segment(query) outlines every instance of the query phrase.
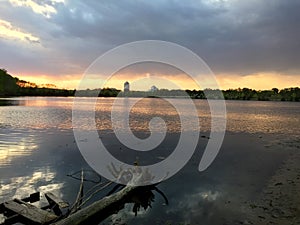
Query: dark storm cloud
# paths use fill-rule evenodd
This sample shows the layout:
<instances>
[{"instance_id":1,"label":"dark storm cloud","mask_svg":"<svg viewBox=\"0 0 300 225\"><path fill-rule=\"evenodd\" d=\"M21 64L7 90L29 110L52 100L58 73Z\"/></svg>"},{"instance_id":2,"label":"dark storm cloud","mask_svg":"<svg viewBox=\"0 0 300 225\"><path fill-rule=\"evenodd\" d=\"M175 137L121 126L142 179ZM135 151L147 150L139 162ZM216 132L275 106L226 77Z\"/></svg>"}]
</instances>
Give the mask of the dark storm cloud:
<instances>
[{"instance_id":1,"label":"dark storm cloud","mask_svg":"<svg viewBox=\"0 0 300 225\"><path fill-rule=\"evenodd\" d=\"M274 71L286 73L292 73L299 70L299 63L297 63L300 55L300 44L299 46L300 30L297 25L300 20L300 14L297 12L300 7L300 1L275 1L269 2L261 1L263 2L243 7L241 5L232 20L232 25L227 24L222 35L218 36L215 42L215 48L216 54L208 54L208 59L212 61L215 66L221 71L237 72L243 74L267 71Z\"/></svg>"},{"instance_id":2,"label":"dark storm cloud","mask_svg":"<svg viewBox=\"0 0 300 225\"><path fill-rule=\"evenodd\" d=\"M10 21L14 25L22 28L40 38L40 43L33 43L40 46L37 52L27 51L25 47L18 51L6 49L7 59L0 58L2 62L18 65L14 60L28 57L26 62L28 67L36 68L42 72L50 71L54 74L81 72L95 59L106 51L121 44L133 41L148 39L155 39L174 42L189 48L203 58L216 73L237 73L241 75L260 72L298 73L300 64L300 30L298 24L300 20L300 1L296 0L250 1L225 0L179 1L172 0L166 1L135 1L129 0L117 1L80 0L76 1L68 1L64 4L56 4L46 1L55 7L58 12L52 14L50 18L34 13L29 7L13 7L7 2L0 7L1 19ZM0 40L0 44L5 48L5 42ZM22 57L17 55L21 52Z\"/></svg>"}]
</instances>

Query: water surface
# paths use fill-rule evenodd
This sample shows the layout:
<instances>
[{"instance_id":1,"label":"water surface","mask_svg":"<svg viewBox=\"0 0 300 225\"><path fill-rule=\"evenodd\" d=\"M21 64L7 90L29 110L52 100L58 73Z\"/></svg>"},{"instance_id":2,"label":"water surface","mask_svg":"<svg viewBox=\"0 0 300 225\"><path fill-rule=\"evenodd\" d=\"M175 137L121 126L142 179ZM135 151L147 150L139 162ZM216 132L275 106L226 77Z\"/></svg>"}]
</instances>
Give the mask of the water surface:
<instances>
[{"instance_id":1,"label":"water surface","mask_svg":"<svg viewBox=\"0 0 300 225\"><path fill-rule=\"evenodd\" d=\"M221 223L242 217L243 213L242 203L256 197L274 171L289 153L288 149L284 144L292 140L299 140L300 108L300 103L286 102L227 101L227 131L221 151L214 163L206 172L198 173L197 168L207 141L206 137L200 138L196 153L185 167L176 175L158 186L169 197L170 205L166 207L162 198L157 194L152 209L140 212L139 216L135 218L130 208L109 219L105 224L113 220L122 221L132 224L165 224L167 220L172 224L196 224L200 221L210 224ZM15 197L23 197L35 191L52 191L71 202L75 199L79 182L67 176L81 169L91 170L80 154L73 135L72 126L72 110L73 98L22 97L24 98L0 99L0 202ZM143 157L137 153L128 151L125 147L114 138L110 120L110 111L115 98L99 98L96 107L96 119L97 129L102 140L112 153L117 155L124 154L131 163L138 157L140 161L147 160L152 157L157 160L161 160L171 153L178 140L180 129L179 117L174 107L164 100L150 98L142 100L131 110L130 119L131 130L138 136L145 137L149 134L148 126L150 119L154 117L160 117L165 120L169 135L163 144L151 156ZM201 126L201 135L208 136L210 129L210 112L207 102L203 100L194 100L198 113ZM91 98L81 98L82 105L91 104ZM176 99L177 103L183 105L188 104L185 99ZM90 130L95 128L87 124L81 129ZM92 172L87 174L94 180L95 176ZM119 104L118 109L121 113L124 109ZM88 188L93 183L86 183ZM44 198L41 204L45 203Z\"/></svg>"}]
</instances>

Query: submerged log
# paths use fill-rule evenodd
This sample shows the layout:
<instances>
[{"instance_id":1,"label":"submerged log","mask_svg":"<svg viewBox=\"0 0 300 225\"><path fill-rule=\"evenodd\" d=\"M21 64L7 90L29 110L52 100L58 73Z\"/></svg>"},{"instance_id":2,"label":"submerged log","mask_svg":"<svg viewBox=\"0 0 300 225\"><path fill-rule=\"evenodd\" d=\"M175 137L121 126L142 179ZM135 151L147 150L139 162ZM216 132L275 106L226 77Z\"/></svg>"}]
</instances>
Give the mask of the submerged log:
<instances>
[{"instance_id":1,"label":"submerged log","mask_svg":"<svg viewBox=\"0 0 300 225\"><path fill-rule=\"evenodd\" d=\"M45 193L45 196L51 206L52 201L55 205L56 204L61 208L65 208L69 207L69 204L54 194L50 192L46 192L48 193Z\"/></svg>"},{"instance_id":2,"label":"submerged log","mask_svg":"<svg viewBox=\"0 0 300 225\"><path fill-rule=\"evenodd\" d=\"M18 199L14 199L16 200L6 202L4 203L4 207L29 220L35 223L42 224L48 223L58 218L57 217L57 216L47 211L38 208L30 204Z\"/></svg>"},{"instance_id":3,"label":"submerged log","mask_svg":"<svg viewBox=\"0 0 300 225\"><path fill-rule=\"evenodd\" d=\"M49 206L45 207L47 209L52 209L52 211L56 214L54 215L61 216L62 214L62 213L61 209L69 207L69 204L57 196L50 192L46 193L45 192L45 196L48 202L49 202Z\"/></svg>"},{"instance_id":4,"label":"submerged log","mask_svg":"<svg viewBox=\"0 0 300 225\"><path fill-rule=\"evenodd\" d=\"M113 214L118 213L122 209L123 209L126 203L134 203L133 210L134 213L137 214L137 212L142 206L145 210L149 207L151 207L151 202L154 201L154 194L151 192L154 190L161 194L165 200L167 205L168 203L166 196L159 190L155 186L161 182L154 183L151 182L154 177L148 170L143 171L136 163L136 167L133 169L130 168L126 170L122 170L122 167L118 172L115 168L116 176L117 180L123 180L128 185L117 184L117 186L123 188L116 193L109 192L110 195L101 199L82 209L81 209L73 214L67 215L69 216L56 222L50 225L85 225L99 224L99 223ZM112 190L116 192L116 187ZM113 170L115 166L112 164ZM110 184L111 182L107 183Z\"/></svg>"},{"instance_id":5,"label":"submerged log","mask_svg":"<svg viewBox=\"0 0 300 225\"><path fill-rule=\"evenodd\" d=\"M115 213L124 208L125 204L129 202L132 202L131 199L134 193L139 189L144 187L132 186L127 186L120 191L116 193L106 197L80 210L66 218L52 224L53 225L70 225L97 224L111 215Z\"/></svg>"}]
</instances>

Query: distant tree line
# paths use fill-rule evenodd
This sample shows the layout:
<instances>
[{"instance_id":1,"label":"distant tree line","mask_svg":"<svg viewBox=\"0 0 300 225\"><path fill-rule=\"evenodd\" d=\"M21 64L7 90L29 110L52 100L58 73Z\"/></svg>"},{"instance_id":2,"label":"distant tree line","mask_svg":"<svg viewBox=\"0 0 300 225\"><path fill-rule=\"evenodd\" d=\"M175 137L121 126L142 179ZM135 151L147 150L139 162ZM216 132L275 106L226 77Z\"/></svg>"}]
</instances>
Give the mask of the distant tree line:
<instances>
[{"instance_id":1,"label":"distant tree line","mask_svg":"<svg viewBox=\"0 0 300 225\"><path fill-rule=\"evenodd\" d=\"M76 96L83 97L114 97L118 96L118 95L121 91L117 89L113 88L105 88L101 89L95 89L77 90L76 92Z\"/></svg>"},{"instance_id":2,"label":"distant tree line","mask_svg":"<svg viewBox=\"0 0 300 225\"><path fill-rule=\"evenodd\" d=\"M112 88L77 90L60 89L51 84L41 85L37 85L33 83L18 79L17 77L13 77L4 69L0 69L0 97L21 96L74 96L76 92L76 96L93 97L117 97L115 96L124 97L175 97L182 98L188 96L194 99L220 99L224 97L227 100L247 100L270 101L300 101L300 89L299 87L280 89L274 88L271 90L265 90L259 91L247 88L243 88L224 90L224 91L208 89L202 90L176 90L160 89L153 91L137 91L121 92L119 89ZM223 93L223 96L220 94Z\"/></svg>"},{"instance_id":3,"label":"distant tree line","mask_svg":"<svg viewBox=\"0 0 300 225\"><path fill-rule=\"evenodd\" d=\"M208 89L202 90L173 90L161 89L154 91L140 91L120 92L119 97L170 97L175 98L173 97L183 98L189 96L194 99L215 99L236 100L245 100L268 101L300 101L300 88L296 87L294 88L286 88L281 90L274 88L271 90L265 90L259 91L247 88L243 88L224 90L224 91Z\"/></svg>"},{"instance_id":4,"label":"distant tree line","mask_svg":"<svg viewBox=\"0 0 300 225\"><path fill-rule=\"evenodd\" d=\"M175 97L182 98L187 97L189 96L186 91L182 90L175 90L161 89L157 89L159 90L151 91L134 91L122 92L117 96L122 97L154 97L152 98L159 97L170 97L174 98Z\"/></svg>"},{"instance_id":5,"label":"distant tree line","mask_svg":"<svg viewBox=\"0 0 300 225\"><path fill-rule=\"evenodd\" d=\"M287 88L279 90L280 89L274 88L271 90L265 90L259 91L247 88L245 88L231 89L222 91L225 100L246 100L269 101L300 101L300 89L299 87L296 87L292 88ZM188 90L185 91L193 98L198 99L206 99L206 97L211 98L219 99L220 97L220 91L218 90L210 90L208 89L204 91L192 90L194 91Z\"/></svg>"}]
</instances>

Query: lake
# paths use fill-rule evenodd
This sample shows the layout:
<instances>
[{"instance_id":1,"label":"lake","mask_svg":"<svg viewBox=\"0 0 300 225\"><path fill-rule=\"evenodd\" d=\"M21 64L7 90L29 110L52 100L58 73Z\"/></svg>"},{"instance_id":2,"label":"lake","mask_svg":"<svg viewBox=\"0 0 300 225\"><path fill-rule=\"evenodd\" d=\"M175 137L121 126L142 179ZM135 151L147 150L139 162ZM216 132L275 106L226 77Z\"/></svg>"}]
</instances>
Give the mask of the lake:
<instances>
[{"instance_id":1,"label":"lake","mask_svg":"<svg viewBox=\"0 0 300 225\"><path fill-rule=\"evenodd\" d=\"M202 133L194 155L184 168L178 173L158 186L169 199L169 205L164 205L164 200L159 194L155 194L155 201L150 209L140 211L136 218L131 211L132 205L128 205L124 210L106 220L103 224L217 224L243 221L247 213L247 203L257 199L271 177L289 155L299 148L300 103L294 102L226 101L227 115L227 123L225 139L220 152L213 164L205 171L200 173L197 168L208 139L211 119L208 105L205 100L193 100L198 113ZM36 191L52 191L71 203L75 200L79 186L79 181L68 176L82 169L87 170L86 174L90 180L97 182L99 178L84 160L78 149L74 136L72 126L72 114L73 98L55 97L19 97L21 98L0 99L0 202L13 198L26 196ZM96 128L102 141L115 157L122 157L127 163L132 163L137 159L143 164L155 162L163 159L171 153L180 135L180 122L176 110L166 101L154 98L146 98L139 102L132 108L130 116L130 125L133 132L137 137L144 138L149 135L149 122L152 117L161 117L165 121L168 131L168 135L164 141L154 152L148 153L137 152L126 148L114 137L110 117L111 108L116 98L99 98L96 107ZM81 98L82 106L92 104L90 98ZM177 103L183 105L188 104L187 99L176 99ZM95 128L86 123L83 129L88 131ZM86 182L86 188L93 186L93 182ZM118 109L122 113L123 107L119 104ZM102 192L92 200L102 197ZM46 203L43 198L41 204Z\"/></svg>"}]
</instances>

